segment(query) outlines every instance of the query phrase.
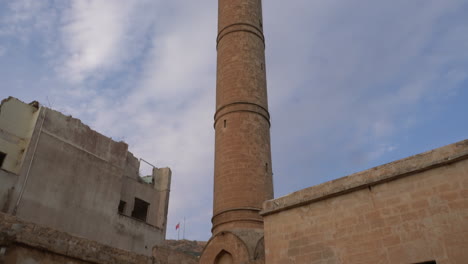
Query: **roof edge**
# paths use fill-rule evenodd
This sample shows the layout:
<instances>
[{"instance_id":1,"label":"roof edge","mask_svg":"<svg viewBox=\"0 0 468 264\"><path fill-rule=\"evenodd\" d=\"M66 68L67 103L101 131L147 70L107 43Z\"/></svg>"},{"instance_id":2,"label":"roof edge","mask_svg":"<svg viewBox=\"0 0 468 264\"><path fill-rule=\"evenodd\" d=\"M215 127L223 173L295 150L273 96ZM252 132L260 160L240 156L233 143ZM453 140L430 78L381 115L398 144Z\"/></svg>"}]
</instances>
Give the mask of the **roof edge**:
<instances>
[{"instance_id":1,"label":"roof edge","mask_svg":"<svg viewBox=\"0 0 468 264\"><path fill-rule=\"evenodd\" d=\"M428 170L434 168L457 162L468 158L468 139L445 146L379 166L318 185L306 188L279 198L266 201L263 204L263 210L259 213L263 216L267 216L278 212L338 196L347 193L366 188Z\"/></svg>"}]
</instances>

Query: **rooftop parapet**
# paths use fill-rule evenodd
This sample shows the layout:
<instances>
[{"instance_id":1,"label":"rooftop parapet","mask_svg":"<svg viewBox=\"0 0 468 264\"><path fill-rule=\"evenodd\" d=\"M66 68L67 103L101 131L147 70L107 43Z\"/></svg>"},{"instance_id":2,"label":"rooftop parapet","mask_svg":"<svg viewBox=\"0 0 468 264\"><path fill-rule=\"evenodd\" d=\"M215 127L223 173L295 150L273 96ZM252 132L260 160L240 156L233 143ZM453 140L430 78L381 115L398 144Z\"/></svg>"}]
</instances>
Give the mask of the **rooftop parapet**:
<instances>
[{"instance_id":1,"label":"rooftop parapet","mask_svg":"<svg viewBox=\"0 0 468 264\"><path fill-rule=\"evenodd\" d=\"M398 179L404 177L459 161L468 158L468 140L464 140L459 142L399 160L334 180L298 191L282 197L264 202L261 215L265 216L283 211L289 209L316 202L358 190L371 187L382 183Z\"/></svg>"}]
</instances>

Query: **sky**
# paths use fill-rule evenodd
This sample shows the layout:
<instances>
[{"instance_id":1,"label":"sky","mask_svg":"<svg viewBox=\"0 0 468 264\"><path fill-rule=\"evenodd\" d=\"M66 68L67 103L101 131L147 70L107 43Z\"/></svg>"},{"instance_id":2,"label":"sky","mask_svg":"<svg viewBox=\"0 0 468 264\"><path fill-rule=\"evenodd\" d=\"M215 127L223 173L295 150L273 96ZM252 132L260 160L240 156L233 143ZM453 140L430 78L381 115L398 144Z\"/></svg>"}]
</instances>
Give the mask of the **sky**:
<instances>
[{"instance_id":1,"label":"sky","mask_svg":"<svg viewBox=\"0 0 468 264\"><path fill-rule=\"evenodd\" d=\"M271 115L272 150L275 198L315 185L468 138L468 0L290 0L263 0L266 45L269 106ZM209 240L211 227L214 150L213 116L215 108L217 0L40 0L0 0L0 98L14 96L25 102L36 100L47 106L78 118L102 134L127 142L132 153L160 167L170 167L173 173L169 210L167 238L177 238L176 224L185 220L185 239Z\"/></svg>"}]
</instances>

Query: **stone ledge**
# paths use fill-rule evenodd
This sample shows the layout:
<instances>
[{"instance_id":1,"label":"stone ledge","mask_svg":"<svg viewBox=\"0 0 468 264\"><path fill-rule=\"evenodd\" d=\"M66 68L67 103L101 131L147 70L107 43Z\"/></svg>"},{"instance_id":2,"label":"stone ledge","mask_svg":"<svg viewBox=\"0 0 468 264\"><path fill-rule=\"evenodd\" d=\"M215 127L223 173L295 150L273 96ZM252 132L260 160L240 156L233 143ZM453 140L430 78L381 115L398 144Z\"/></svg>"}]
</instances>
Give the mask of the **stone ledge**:
<instances>
[{"instance_id":1,"label":"stone ledge","mask_svg":"<svg viewBox=\"0 0 468 264\"><path fill-rule=\"evenodd\" d=\"M369 187L434 168L439 167L468 158L468 140L462 141L403 159L379 166L341 178L318 185L301 190L282 197L264 202L263 209L260 213L263 217L275 213L292 208L319 201Z\"/></svg>"},{"instance_id":2,"label":"stone ledge","mask_svg":"<svg viewBox=\"0 0 468 264\"><path fill-rule=\"evenodd\" d=\"M153 263L152 258L101 244L97 242L81 238L49 228L26 222L7 214L0 213L0 246L7 246L17 244L22 244L37 249L93 263L102 264L149 264Z\"/></svg>"}]
</instances>

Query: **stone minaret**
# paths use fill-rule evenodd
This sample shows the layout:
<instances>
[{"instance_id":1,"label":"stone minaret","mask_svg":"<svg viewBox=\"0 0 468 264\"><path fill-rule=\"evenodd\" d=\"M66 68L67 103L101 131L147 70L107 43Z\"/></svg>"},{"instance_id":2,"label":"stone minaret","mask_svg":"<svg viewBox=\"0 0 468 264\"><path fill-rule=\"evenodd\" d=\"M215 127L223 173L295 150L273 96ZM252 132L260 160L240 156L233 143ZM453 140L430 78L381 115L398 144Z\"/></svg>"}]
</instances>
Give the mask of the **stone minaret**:
<instances>
[{"instance_id":1,"label":"stone minaret","mask_svg":"<svg viewBox=\"0 0 468 264\"><path fill-rule=\"evenodd\" d=\"M217 73L216 112L214 117L215 141L214 201L212 237L204 252L200 263L246 263L263 258L263 220L259 214L263 202L273 198L272 172L270 142L270 119L268 110L265 60L265 41L263 32L261 0L219 0L219 14L217 44Z\"/></svg>"}]
</instances>

